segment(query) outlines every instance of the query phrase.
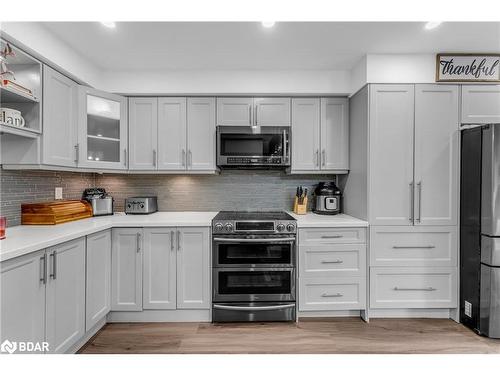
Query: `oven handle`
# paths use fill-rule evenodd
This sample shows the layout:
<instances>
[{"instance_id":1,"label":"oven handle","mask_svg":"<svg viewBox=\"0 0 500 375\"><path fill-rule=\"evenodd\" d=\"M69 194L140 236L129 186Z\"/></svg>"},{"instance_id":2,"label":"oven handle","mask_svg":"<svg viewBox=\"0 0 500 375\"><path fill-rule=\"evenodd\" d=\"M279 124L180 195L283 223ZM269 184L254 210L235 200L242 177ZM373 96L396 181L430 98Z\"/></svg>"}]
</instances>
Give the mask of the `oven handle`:
<instances>
[{"instance_id":1,"label":"oven handle","mask_svg":"<svg viewBox=\"0 0 500 375\"><path fill-rule=\"evenodd\" d=\"M241 306L229 306L225 305L213 304L213 308L224 310L243 311L263 311L280 310L284 309L293 308L295 307L295 304L278 305L266 306L249 307Z\"/></svg>"},{"instance_id":2,"label":"oven handle","mask_svg":"<svg viewBox=\"0 0 500 375\"><path fill-rule=\"evenodd\" d=\"M216 237L218 238L213 238L214 241L221 242L242 243L251 243L278 242L287 242L294 241L297 239L293 237L281 238L258 238L254 239L254 238L249 239L245 238L220 238Z\"/></svg>"}]
</instances>

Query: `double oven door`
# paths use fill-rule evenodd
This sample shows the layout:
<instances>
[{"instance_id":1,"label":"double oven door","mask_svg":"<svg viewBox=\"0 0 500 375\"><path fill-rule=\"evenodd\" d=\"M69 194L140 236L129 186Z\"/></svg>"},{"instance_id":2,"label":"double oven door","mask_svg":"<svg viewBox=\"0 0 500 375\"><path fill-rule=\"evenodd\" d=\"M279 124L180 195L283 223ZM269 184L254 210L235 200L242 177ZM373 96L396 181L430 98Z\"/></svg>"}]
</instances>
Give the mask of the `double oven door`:
<instances>
[{"instance_id":1,"label":"double oven door","mask_svg":"<svg viewBox=\"0 0 500 375\"><path fill-rule=\"evenodd\" d=\"M233 235L226 236L215 236L213 240L213 302L234 302L295 301L295 262L295 237L276 235L253 236Z\"/></svg>"}]
</instances>

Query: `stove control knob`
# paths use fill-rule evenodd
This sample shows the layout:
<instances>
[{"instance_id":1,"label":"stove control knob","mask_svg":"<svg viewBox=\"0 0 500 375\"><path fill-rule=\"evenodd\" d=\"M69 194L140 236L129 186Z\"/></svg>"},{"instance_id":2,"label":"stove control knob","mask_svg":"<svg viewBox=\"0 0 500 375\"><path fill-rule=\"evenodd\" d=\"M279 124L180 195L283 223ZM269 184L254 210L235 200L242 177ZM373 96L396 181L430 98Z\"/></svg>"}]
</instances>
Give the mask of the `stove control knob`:
<instances>
[{"instance_id":1,"label":"stove control knob","mask_svg":"<svg viewBox=\"0 0 500 375\"><path fill-rule=\"evenodd\" d=\"M288 224L287 227L287 231L289 232L293 232L295 228L296 227L292 224Z\"/></svg>"},{"instance_id":2,"label":"stove control knob","mask_svg":"<svg viewBox=\"0 0 500 375\"><path fill-rule=\"evenodd\" d=\"M231 223L227 223L225 226L225 228L227 232L231 232L233 229L233 225Z\"/></svg>"},{"instance_id":3,"label":"stove control knob","mask_svg":"<svg viewBox=\"0 0 500 375\"><path fill-rule=\"evenodd\" d=\"M223 225L220 223L216 223L214 227L217 232L219 232L223 230Z\"/></svg>"},{"instance_id":4,"label":"stove control knob","mask_svg":"<svg viewBox=\"0 0 500 375\"><path fill-rule=\"evenodd\" d=\"M278 224L276 228L278 231L279 232L283 232L285 229L285 225L280 223L281 224Z\"/></svg>"}]
</instances>

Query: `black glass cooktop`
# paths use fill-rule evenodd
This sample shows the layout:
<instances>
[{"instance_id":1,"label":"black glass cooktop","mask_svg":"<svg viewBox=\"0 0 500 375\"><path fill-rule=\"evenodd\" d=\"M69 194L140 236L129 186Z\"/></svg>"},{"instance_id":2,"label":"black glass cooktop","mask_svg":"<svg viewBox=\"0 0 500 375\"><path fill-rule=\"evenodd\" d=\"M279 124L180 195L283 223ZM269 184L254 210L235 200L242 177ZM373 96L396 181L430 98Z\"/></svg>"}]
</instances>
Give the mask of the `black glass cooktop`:
<instances>
[{"instance_id":1,"label":"black glass cooktop","mask_svg":"<svg viewBox=\"0 0 500 375\"><path fill-rule=\"evenodd\" d=\"M221 211L215 216L214 220L277 220L295 220L292 216L287 213L283 211Z\"/></svg>"}]
</instances>

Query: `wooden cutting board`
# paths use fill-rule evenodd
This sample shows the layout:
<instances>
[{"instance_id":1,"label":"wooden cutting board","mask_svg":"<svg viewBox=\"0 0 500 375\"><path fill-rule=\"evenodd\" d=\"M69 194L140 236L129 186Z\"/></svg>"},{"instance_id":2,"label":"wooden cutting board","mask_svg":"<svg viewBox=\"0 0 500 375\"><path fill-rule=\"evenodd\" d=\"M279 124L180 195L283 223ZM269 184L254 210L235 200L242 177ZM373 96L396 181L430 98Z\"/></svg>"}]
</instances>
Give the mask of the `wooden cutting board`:
<instances>
[{"instance_id":1,"label":"wooden cutting board","mask_svg":"<svg viewBox=\"0 0 500 375\"><path fill-rule=\"evenodd\" d=\"M57 200L59 201L54 201L26 204L22 204L21 209L21 223L24 225L53 225L88 218L93 216L91 205L87 201L79 200Z\"/></svg>"}]
</instances>

